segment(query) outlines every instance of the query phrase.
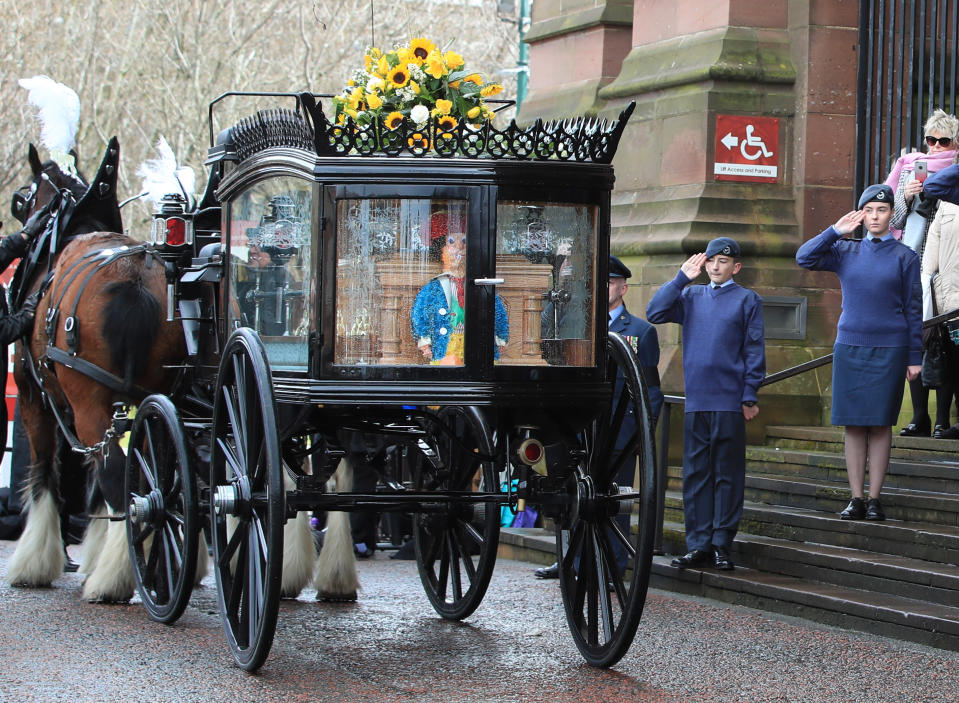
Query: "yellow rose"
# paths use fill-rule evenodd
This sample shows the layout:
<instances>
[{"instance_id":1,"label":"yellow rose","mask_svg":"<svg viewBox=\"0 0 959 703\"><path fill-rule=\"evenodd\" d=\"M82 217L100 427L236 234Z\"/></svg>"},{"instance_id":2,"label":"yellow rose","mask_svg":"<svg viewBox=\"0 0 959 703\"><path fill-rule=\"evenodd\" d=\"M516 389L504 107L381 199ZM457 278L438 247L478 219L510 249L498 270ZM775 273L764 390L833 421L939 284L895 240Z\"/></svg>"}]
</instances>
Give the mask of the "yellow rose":
<instances>
[{"instance_id":1,"label":"yellow rose","mask_svg":"<svg viewBox=\"0 0 959 703\"><path fill-rule=\"evenodd\" d=\"M454 51L447 51L444 57L445 63L450 70L454 70L463 66L464 62L463 57Z\"/></svg>"},{"instance_id":2,"label":"yellow rose","mask_svg":"<svg viewBox=\"0 0 959 703\"><path fill-rule=\"evenodd\" d=\"M468 110L467 115L470 119L474 119L481 114L481 109L478 105Z\"/></svg>"},{"instance_id":3,"label":"yellow rose","mask_svg":"<svg viewBox=\"0 0 959 703\"><path fill-rule=\"evenodd\" d=\"M366 101L370 108L374 110L379 109L383 104L383 100L377 95L373 93L367 93L365 97L366 97Z\"/></svg>"},{"instance_id":4,"label":"yellow rose","mask_svg":"<svg viewBox=\"0 0 959 703\"><path fill-rule=\"evenodd\" d=\"M419 95L421 91L419 84L415 81L411 80L409 83L409 87L413 90L414 94Z\"/></svg>"},{"instance_id":5,"label":"yellow rose","mask_svg":"<svg viewBox=\"0 0 959 703\"><path fill-rule=\"evenodd\" d=\"M443 99L438 99L435 104L436 110L438 114L443 115L448 115L451 110L453 105L452 101Z\"/></svg>"}]
</instances>

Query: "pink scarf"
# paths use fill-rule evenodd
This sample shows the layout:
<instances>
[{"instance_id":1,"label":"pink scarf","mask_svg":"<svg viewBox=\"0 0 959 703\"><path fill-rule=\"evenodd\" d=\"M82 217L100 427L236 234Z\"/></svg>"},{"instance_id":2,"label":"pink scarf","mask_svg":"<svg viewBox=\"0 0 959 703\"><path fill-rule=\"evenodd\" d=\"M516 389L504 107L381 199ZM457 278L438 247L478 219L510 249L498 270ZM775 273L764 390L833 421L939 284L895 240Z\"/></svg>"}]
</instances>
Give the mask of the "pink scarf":
<instances>
[{"instance_id":1,"label":"pink scarf","mask_svg":"<svg viewBox=\"0 0 959 703\"><path fill-rule=\"evenodd\" d=\"M909 170L913 170L913 164L919 160L927 160L929 173L933 173L953 164L956 156L956 150L948 150L932 155L922 152L912 152L901 157L897 160L885 182L885 184L890 186L894 191L897 189L903 168L907 166Z\"/></svg>"},{"instance_id":2,"label":"pink scarf","mask_svg":"<svg viewBox=\"0 0 959 703\"><path fill-rule=\"evenodd\" d=\"M929 173L934 173L955 163L956 150L949 150L932 155L922 152L912 152L901 157L897 160L885 182L894 192L897 190L903 169L914 171L914 163L921 160L927 161ZM901 239L902 230L891 228L890 229L896 239Z\"/></svg>"}]
</instances>

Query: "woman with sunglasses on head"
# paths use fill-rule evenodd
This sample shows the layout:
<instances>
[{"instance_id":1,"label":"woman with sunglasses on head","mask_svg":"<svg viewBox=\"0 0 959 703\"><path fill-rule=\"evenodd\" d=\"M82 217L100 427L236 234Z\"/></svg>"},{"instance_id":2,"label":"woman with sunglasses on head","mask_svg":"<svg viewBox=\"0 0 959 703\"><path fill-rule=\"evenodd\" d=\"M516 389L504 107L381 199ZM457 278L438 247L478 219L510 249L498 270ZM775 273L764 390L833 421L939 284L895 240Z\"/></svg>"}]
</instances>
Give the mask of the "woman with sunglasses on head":
<instances>
[{"instance_id":1,"label":"woman with sunglasses on head","mask_svg":"<svg viewBox=\"0 0 959 703\"><path fill-rule=\"evenodd\" d=\"M885 182L895 190L894 212L890 225L892 229L901 231L901 241L922 257L929 226L936 214L939 201L923 190L926 175L937 172L953 164L956 156L956 140L959 135L959 119L937 108L929 117L924 128L926 151L907 154L899 159ZM928 412L929 389L921 377L909 382L913 409L911 422L899 432L903 436L930 436L932 425ZM950 426L949 413L953 392L951 385L937 388L937 407L936 432L940 433ZM933 305L927 278L923 278L923 318L927 319L932 316ZM942 302L937 300L941 312Z\"/></svg>"}]
</instances>

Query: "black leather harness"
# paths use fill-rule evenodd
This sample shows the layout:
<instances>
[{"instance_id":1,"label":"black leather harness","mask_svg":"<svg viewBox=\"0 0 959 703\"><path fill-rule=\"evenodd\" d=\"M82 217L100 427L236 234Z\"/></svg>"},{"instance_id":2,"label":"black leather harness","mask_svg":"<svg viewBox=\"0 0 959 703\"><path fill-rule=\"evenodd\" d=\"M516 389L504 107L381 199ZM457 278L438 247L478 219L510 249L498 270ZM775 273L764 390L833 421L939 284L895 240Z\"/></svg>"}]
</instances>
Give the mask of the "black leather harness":
<instances>
[{"instance_id":1,"label":"black leather harness","mask_svg":"<svg viewBox=\"0 0 959 703\"><path fill-rule=\"evenodd\" d=\"M143 396L149 395L149 390L132 382L132 379L124 379L78 356L79 346L79 324L76 314L82 295L93 276L105 267L120 259L145 253L148 267L155 256L162 266L162 261L149 244L91 250L72 263L55 282L50 294L51 302L46 314L45 325L47 344L44 358L83 374L115 392ZM64 298L71 287L82 276L82 280L74 298L72 307L63 324L67 349L61 349L55 345L56 331Z\"/></svg>"}]
</instances>

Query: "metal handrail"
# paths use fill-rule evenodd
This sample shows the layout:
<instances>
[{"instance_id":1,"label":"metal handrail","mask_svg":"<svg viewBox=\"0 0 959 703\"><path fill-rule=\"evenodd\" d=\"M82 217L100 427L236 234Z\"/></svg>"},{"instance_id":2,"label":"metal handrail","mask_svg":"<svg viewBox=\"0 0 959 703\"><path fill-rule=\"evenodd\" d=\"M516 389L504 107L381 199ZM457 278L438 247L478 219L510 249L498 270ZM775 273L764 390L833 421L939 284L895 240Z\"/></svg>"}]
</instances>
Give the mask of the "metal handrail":
<instances>
[{"instance_id":1,"label":"metal handrail","mask_svg":"<svg viewBox=\"0 0 959 703\"><path fill-rule=\"evenodd\" d=\"M671 405L685 404L685 396L673 395L664 395L664 402L659 420L657 463L656 467L659 490L657 496L657 524L653 550L657 553L662 553L662 536L665 507L666 471L668 460L668 444L671 420ZM766 376L761 383L760 387L766 386L832 363L833 354L831 353ZM926 329L959 317L959 307L949 312L935 316L923 322L922 328Z\"/></svg>"}]
</instances>

